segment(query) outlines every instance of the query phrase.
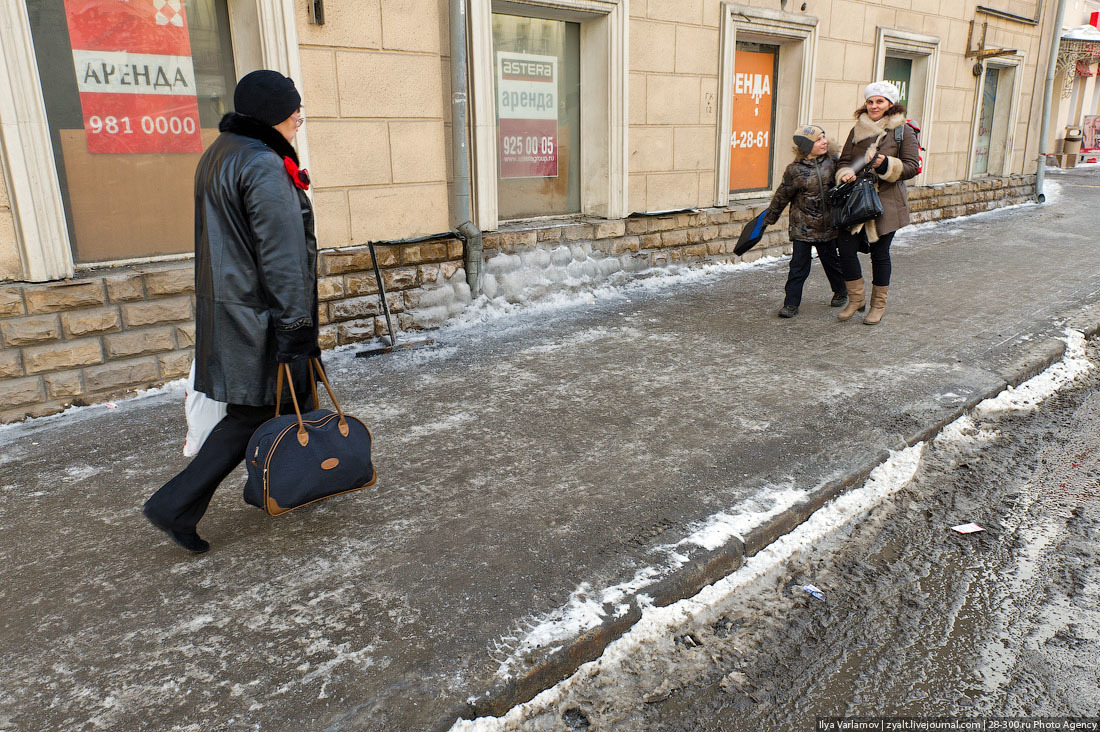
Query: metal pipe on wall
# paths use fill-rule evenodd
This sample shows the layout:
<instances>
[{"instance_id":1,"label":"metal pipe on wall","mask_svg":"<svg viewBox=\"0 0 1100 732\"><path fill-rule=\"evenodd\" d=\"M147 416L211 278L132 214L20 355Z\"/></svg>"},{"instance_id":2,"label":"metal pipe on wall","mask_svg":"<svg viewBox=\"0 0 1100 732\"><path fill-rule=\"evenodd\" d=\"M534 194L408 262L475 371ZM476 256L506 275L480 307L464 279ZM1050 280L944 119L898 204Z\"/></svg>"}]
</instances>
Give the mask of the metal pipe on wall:
<instances>
[{"instance_id":1,"label":"metal pipe on wall","mask_svg":"<svg viewBox=\"0 0 1100 732\"><path fill-rule=\"evenodd\" d=\"M453 205L456 224L455 229L464 243L464 264L467 281L473 297L478 297L480 293L482 262L482 233L472 221L471 212L471 190L467 135L468 84L467 53L467 23L466 0L449 0L451 88L452 153L453 171Z\"/></svg>"},{"instance_id":2,"label":"metal pipe on wall","mask_svg":"<svg viewBox=\"0 0 1100 732\"><path fill-rule=\"evenodd\" d=\"M1049 132L1054 83L1057 67L1057 61L1061 38L1066 5L1066 0L1059 0L1055 14L1043 101L1039 142L1039 155L1036 174L1035 195L1037 201L1041 203L1045 201L1043 189L1045 175L1046 149Z\"/></svg>"}]
</instances>

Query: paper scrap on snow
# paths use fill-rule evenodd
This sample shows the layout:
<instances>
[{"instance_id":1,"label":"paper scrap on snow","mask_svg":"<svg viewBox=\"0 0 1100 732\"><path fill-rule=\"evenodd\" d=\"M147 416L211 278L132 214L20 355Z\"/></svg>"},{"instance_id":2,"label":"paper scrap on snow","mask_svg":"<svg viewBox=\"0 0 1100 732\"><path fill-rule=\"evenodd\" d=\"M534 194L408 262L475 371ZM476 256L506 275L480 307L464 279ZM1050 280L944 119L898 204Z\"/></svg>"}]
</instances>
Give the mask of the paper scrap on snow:
<instances>
[{"instance_id":1,"label":"paper scrap on snow","mask_svg":"<svg viewBox=\"0 0 1100 732\"><path fill-rule=\"evenodd\" d=\"M984 531L984 528L975 523L968 523L950 527L955 531L961 534L966 534Z\"/></svg>"},{"instance_id":2,"label":"paper scrap on snow","mask_svg":"<svg viewBox=\"0 0 1100 732\"><path fill-rule=\"evenodd\" d=\"M822 601L826 599L823 593L819 588L814 585L810 584L806 584L801 588L806 592L816 598Z\"/></svg>"}]
</instances>

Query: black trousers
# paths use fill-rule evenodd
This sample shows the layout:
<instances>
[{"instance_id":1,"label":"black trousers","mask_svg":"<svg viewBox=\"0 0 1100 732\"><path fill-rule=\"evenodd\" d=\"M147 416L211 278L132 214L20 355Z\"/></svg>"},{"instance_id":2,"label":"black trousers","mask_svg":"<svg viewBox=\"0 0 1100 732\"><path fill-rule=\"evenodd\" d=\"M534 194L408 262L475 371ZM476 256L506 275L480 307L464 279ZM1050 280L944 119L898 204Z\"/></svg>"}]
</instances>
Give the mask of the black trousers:
<instances>
[{"instance_id":1,"label":"black trousers","mask_svg":"<svg viewBox=\"0 0 1100 732\"><path fill-rule=\"evenodd\" d=\"M253 433L262 423L275 416L275 405L259 406L228 404L226 415L213 429L199 451L186 468L165 484L148 499L144 508L160 524L177 531L193 531L204 514L218 486L243 461L248 443ZM308 411L313 403L313 395L307 389L306 393L297 393L298 403L303 412ZM288 394L280 406L281 414L294 413L293 405Z\"/></svg>"},{"instance_id":2,"label":"black trousers","mask_svg":"<svg viewBox=\"0 0 1100 732\"><path fill-rule=\"evenodd\" d=\"M872 285L882 287L889 287L892 270L890 254L890 246L896 232L892 232L882 236L875 242L869 244L872 269ZM845 231L840 234L839 243L840 260L843 272L844 280L849 281L863 279L857 252L859 245L866 242L866 237L862 230L859 234L853 235Z\"/></svg>"},{"instance_id":3,"label":"black trousers","mask_svg":"<svg viewBox=\"0 0 1100 732\"><path fill-rule=\"evenodd\" d=\"M785 290L784 306L798 307L801 301L803 287L811 269L811 250L816 247L821 264L834 294L845 294L847 291L842 272L836 239L823 242L792 241L793 250Z\"/></svg>"}]
</instances>

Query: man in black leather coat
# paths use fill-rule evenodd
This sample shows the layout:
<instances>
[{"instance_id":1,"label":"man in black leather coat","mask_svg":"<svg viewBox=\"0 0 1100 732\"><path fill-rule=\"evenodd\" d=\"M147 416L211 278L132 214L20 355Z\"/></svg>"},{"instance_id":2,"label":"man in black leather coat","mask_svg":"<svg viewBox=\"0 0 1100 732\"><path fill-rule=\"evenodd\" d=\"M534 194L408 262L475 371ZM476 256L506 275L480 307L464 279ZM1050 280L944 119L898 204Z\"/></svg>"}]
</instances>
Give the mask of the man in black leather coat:
<instances>
[{"instance_id":1,"label":"man in black leather coat","mask_svg":"<svg viewBox=\"0 0 1100 732\"><path fill-rule=\"evenodd\" d=\"M210 547L195 531L218 485L241 461L254 429L275 415L277 364L290 363L295 391L305 411L310 393L307 359L319 356L318 333L317 249L311 203L305 192L309 184L308 172L298 169L298 157L291 143L302 121L301 100L292 80L274 71L264 70L248 73L237 85L234 96L235 112L225 115L219 126L221 134L202 155L195 174L196 390L227 404L227 416L215 427L191 463L146 501L143 511L148 520L189 552L202 553ZM291 405L283 398L284 412Z\"/></svg>"}]
</instances>

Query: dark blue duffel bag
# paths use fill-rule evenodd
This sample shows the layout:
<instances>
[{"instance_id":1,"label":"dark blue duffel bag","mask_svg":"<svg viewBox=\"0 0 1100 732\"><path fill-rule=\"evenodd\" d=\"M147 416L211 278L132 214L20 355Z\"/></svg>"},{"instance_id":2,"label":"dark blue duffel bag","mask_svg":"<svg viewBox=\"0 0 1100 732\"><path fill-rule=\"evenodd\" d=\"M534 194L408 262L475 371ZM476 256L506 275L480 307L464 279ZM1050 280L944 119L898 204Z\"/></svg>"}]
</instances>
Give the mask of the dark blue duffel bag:
<instances>
[{"instance_id":1,"label":"dark blue duffel bag","mask_svg":"<svg viewBox=\"0 0 1100 732\"><path fill-rule=\"evenodd\" d=\"M343 414L320 364L310 360L310 381L315 385L314 372L315 367L337 411L316 409L302 415L292 385L290 389L295 415L278 416L260 425L250 439L246 454L247 481L244 491L245 502L262 508L273 516L328 497L372 487L377 478L371 459L371 434L360 420ZM290 377L288 364L280 364L278 375L276 415L279 409L284 376Z\"/></svg>"}]
</instances>

